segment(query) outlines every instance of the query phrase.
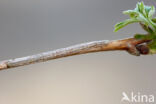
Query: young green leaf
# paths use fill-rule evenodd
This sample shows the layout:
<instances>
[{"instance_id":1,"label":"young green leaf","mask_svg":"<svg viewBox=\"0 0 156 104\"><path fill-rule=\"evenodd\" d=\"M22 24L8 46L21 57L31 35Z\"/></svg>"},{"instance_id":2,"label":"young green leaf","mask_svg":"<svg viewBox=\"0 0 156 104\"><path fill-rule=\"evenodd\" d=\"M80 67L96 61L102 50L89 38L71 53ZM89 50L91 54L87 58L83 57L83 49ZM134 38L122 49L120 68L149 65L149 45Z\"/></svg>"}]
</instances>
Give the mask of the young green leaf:
<instances>
[{"instance_id":1,"label":"young green leaf","mask_svg":"<svg viewBox=\"0 0 156 104\"><path fill-rule=\"evenodd\" d=\"M123 14L128 15L132 18L134 18L138 16L139 14L137 11L133 10L126 10L128 11L123 11Z\"/></svg>"},{"instance_id":2,"label":"young green leaf","mask_svg":"<svg viewBox=\"0 0 156 104\"><path fill-rule=\"evenodd\" d=\"M144 34L136 34L135 33L134 38L138 39L151 40L155 38L156 38L156 36L151 34L146 35Z\"/></svg>"},{"instance_id":3,"label":"young green leaf","mask_svg":"<svg viewBox=\"0 0 156 104\"><path fill-rule=\"evenodd\" d=\"M128 19L119 23L118 22L115 26L115 30L114 31L116 32L120 29L124 27L129 24L137 22L139 22L137 19L133 18L132 19Z\"/></svg>"},{"instance_id":4,"label":"young green leaf","mask_svg":"<svg viewBox=\"0 0 156 104\"><path fill-rule=\"evenodd\" d=\"M149 18L152 18L155 13L155 7L153 6L152 5L148 15Z\"/></svg>"}]
</instances>

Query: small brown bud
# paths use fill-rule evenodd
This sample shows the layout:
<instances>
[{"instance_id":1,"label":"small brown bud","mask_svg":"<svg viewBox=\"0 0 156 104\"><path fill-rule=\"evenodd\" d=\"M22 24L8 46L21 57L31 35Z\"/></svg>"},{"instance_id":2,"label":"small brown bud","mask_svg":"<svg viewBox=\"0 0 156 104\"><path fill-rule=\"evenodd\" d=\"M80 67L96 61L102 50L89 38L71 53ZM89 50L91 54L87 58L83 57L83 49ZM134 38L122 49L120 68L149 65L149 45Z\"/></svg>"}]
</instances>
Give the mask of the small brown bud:
<instances>
[{"instance_id":1,"label":"small brown bud","mask_svg":"<svg viewBox=\"0 0 156 104\"><path fill-rule=\"evenodd\" d=\"M141 45L137 45L136 48L141 54L145 55L149 53L149 49L146 44L139 44Z\"/></svg>"}]
</instances>

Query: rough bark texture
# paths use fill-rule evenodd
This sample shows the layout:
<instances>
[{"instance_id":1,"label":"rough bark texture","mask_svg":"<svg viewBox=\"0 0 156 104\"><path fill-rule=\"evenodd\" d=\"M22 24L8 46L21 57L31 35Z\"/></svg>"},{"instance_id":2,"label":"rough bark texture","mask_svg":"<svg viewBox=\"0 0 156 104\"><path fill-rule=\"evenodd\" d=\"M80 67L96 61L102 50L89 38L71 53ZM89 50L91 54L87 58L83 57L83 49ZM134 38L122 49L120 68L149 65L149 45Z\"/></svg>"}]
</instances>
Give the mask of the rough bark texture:
<instances>
[{"instance_id":1,"label":"rough bark texture","mask_svg":"<svg viewBox=\"0 0 156 104\"><path fill-rule=\"evenodd\" d=\"M23 58L18 58L2 61L0 64L0 70L5 69L21 66L35 63L40 62L42 62L54 59L65 57L69 56L82 54L94 52L106 51L121 50L125 50L129 52L131 54L138 56L140 55L140 52L136 49L136 45L142 44L143 43L148 41L146 40L139 40L132 38L127 38L129 39L118 40L108 41L110 40L105 40L89 42L76 45L65 48L63 48L52 51L42 53L30 56L22 57Z\"/></svg>"}]
</instances>

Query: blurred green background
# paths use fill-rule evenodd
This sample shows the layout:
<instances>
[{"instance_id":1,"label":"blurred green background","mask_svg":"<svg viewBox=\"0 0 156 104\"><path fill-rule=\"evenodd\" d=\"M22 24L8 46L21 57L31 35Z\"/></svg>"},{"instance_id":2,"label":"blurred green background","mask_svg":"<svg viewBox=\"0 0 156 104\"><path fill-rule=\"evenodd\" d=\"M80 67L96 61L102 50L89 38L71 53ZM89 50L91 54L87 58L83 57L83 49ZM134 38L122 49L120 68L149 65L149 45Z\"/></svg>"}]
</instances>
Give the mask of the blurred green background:
<instances>
[{"instance_id":1,"label":"blurred green background","mask_svg":"<svg viewBox=\"0 0 156 104\"><path fill-rule=\"evenodd\" d=\"M121 52L103 52L69 57L32 65L15 68L13 69L0 71L0 104L118 104L120 103L127 104L120 101L122 97L122 92L129 93L133 91L135 93L139 92L142 94L156 94L156 85L154 81L156 78L156 70L155 65L156 59L155 55L136 57L125 52ZM124 15L123 15L121 11L135 8L136 0L0 0L0 60L2 60L19 57L30 55L59 48L65 47L76 44L96 40L109 40L125 38L133 36L136 33L143 33L143 31L138 24L132 24L128 26L116 33L113 32L113 25L129 17ZM152 0L144 0L146 5L155 5L156 1Z\"/></svg>"}]
</instances>

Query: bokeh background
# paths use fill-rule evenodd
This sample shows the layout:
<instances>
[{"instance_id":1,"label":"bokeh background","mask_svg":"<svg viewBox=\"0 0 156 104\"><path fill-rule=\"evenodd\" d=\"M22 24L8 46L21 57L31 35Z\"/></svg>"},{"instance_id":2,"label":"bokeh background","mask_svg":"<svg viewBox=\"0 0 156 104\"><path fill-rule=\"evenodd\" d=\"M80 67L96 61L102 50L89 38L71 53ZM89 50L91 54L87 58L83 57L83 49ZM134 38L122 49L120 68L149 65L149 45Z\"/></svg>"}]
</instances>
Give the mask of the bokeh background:
<instances>
[{"instance_id":1,"label":"bokeh background","mask_svg":"<svg viewBox=\"0 0 156 104\"><path fill-rule=\"evenodd\" d=\"M156 70L155 65L156 59L155 55L137 57L127 54L129 53L116 51L117 52L101 52L69 57L32 65L26 66L0 71L0 104L116 104L125 103L121 102L122 92L131 93L131 92L145 94L149 95L150 94L156 95L156 86L155 82L156 76ZM111 40L125 38L133 36L136 33L143 33L144 31L140 28L138 24L132 24L128 26L116 33L113 32L113 27L116 23L129 17L122 14L122 10L133 9L138 0L0 0L0 60L2 60L19 57L30 55L59 48L65 47L76 44L96 40ZM146 0L145 2L150 5L156 2L152 0Z\"/></svg>"}]
</instances>

